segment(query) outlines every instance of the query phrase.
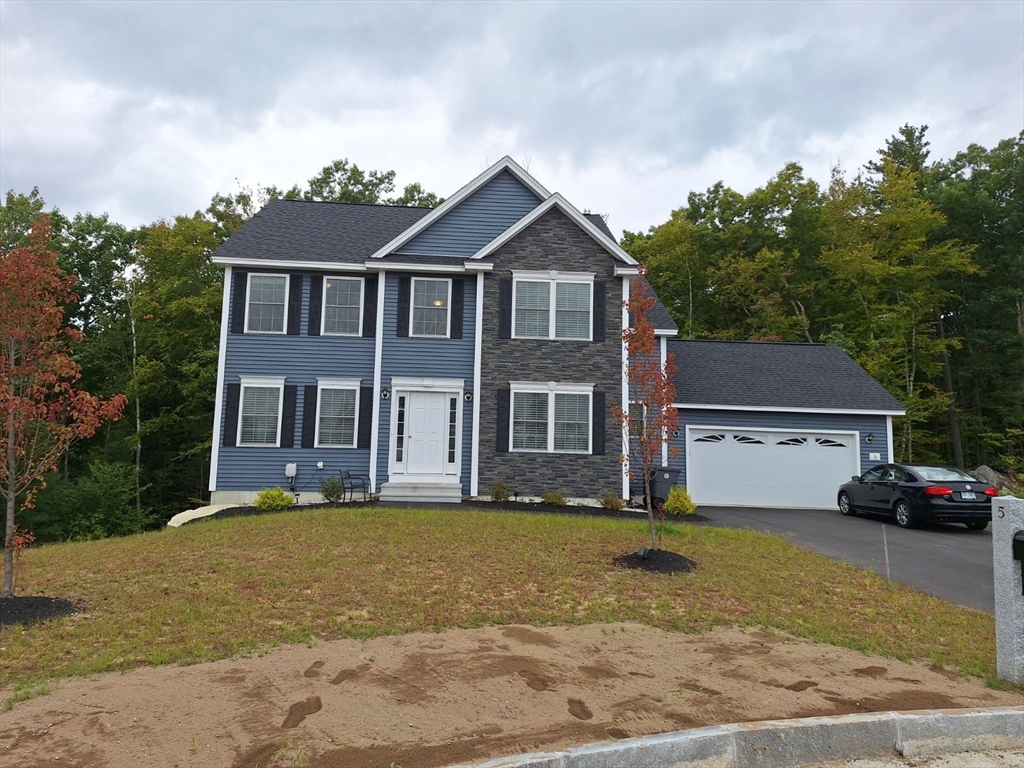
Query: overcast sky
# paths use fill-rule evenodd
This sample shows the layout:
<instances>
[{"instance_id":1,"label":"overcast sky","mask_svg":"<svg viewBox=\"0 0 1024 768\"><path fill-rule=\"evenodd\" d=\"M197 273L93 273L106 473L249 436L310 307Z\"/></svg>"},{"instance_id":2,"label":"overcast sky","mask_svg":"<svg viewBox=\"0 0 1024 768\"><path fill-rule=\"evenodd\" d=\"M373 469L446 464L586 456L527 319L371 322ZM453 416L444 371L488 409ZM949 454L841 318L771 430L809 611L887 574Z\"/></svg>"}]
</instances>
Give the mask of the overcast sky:
<instances>
[{"instance_id":1,"label":"overcast sky","mask_svg":"<svg viewBox=\"0 0 1024 768\"><path fill-rule=\"evenodd\" d=\"M948 157L972 143L990 146L1024 129L1024 0L828 2L548 3L55 2L0 1L0 190L28 191L37 185L46 201L66 212L106 212L121 223L136 225L205 208L214 192L234 192L237 183L286 186L303 182L334 159L346 157L365 169L396 170L400 186L415 181L445 197L506 153L525 166L550 190L561 192L579 208L609 214L612 229L647 230L685 202L688 191L705 189L719 180L743 193L763 184L789 160L800 162L809 175L823 182L835 163L856 170L903 124L928 124L933 158Z\"/></svg>"}]
</instances>

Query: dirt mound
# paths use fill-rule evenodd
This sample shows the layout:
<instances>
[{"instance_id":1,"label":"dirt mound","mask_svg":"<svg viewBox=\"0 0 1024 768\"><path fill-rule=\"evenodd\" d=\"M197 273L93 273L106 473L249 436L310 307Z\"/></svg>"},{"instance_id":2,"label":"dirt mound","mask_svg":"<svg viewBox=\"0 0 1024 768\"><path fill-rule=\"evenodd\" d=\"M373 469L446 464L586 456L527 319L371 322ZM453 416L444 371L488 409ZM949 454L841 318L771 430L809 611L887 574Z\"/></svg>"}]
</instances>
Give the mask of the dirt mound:
<instances>
[{"instance_id":1,"label":"dirt mound","mask_svg":"<svg viewBox=\"0 0 1024 768\"><path fill-rule=\"evenodd\" d=\"M633 624L564 627L509 626L291 646L263 655L184 667L159 667L64 681L50 694L19 703L0 716L0 748L5 768L91 764L120 768L196 768L213 765L243 768L308 765L314 768L425 768L713 724L854 712L1019 705L1020 692L1001 692L951 672L757 631L720 628L700 636L673 633Z\"/></svg>"}]
</instances>

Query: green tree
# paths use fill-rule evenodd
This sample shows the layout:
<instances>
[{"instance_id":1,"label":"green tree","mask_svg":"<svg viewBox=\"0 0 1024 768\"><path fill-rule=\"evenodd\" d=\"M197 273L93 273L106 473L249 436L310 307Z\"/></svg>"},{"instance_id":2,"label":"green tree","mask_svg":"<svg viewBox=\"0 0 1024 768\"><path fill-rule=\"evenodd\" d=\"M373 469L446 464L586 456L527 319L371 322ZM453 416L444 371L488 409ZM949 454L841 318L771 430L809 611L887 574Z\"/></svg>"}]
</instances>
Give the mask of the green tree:
<instances>
[{"instance_id":1,"label":"green tree","mask_svg":"<svg viewBox=\"0 0 1024 768\"><path fill-rule=\"evenodd\" d=\"M963 301L942 318L950 333L963 339L960 347L951 351L951 380L963 419L965 444L975 463L993 463L1008 471L1024 472L1024 445L1013 437L1024 424L1024 132L988 150L976 144L933 168L928 195L946 219L937 236L956 239L974 246L973 260L980 270L963 277L951 287Z\"/></svg>"},{"instance_id":2,"label":"green tree","mask_svg":"<svg viewBox=\"0 0 1024 768\"><path fill-rule=\"evenodd\" d=\"M908 410L897 439L896 454L904 460L936 458L941 441L933 425L948 409L948 395L938 383L943 358L959 341L936 333L936 321L951 299L944 287L950 278L974 274L977 270L971 259L971 249L954 240L933 241L929 238L945 223L944 217L920 194L917 174L885 160L881 178L871 185L860 177L849 183L838 173L834 174L825 208L826 229L831 235L820 259L839 289L849 291L856 301L836 314L835 320L856 339L855 358L904 403Z\"/></svg>"}]
</instances>

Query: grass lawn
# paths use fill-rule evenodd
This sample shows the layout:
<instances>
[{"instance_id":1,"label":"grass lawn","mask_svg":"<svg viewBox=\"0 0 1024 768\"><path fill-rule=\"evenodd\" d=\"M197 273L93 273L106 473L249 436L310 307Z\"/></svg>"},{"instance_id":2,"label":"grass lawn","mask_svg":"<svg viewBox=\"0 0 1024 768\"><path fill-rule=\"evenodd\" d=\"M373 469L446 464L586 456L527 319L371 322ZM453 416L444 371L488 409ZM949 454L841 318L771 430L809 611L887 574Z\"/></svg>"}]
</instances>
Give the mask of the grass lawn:
<instances>
[{"instance_id":1,"label":"grass lawn","mask_svg":"<svg viewBox=\"0 0 1024 768\"><path fill-rule=\"evenodd\" d=\"M0 685L135 667L142 664L193 663L315 638L362 638L415 631L514 623L541 625L629 621L694 633L718 624L759 625L816 640L892 656L954 666L992 681L995 677L994 617L933 598L759 533L697 526L669 526L662 546L700 562L697 572L669 577L614 568L612 559L645 544L646 522L491 512L351 508L307 511L215 521L119 539L42 546L26 550L18 580L19 593L68 598L84 606L84 613L38 626L0 628Z\"/></svg>"}]
</instances>

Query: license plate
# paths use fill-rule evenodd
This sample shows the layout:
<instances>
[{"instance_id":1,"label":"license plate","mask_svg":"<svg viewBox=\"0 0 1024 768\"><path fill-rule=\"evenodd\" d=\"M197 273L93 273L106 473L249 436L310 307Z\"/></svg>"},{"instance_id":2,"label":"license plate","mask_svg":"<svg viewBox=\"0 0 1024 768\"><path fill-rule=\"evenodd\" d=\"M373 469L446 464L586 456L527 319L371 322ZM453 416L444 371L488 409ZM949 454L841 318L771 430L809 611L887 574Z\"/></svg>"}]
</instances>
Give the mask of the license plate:
<instances>
[{"instance_id":1,"label":"license plate","mask_svg":"<svg viewBox=\"0 0 1024 768\"><path fill-rule=\"evenodd\" d=\"M966 500L974 500L977 498L975 492L961 492L961 499Z\"/></svg>"}]
</instances>

